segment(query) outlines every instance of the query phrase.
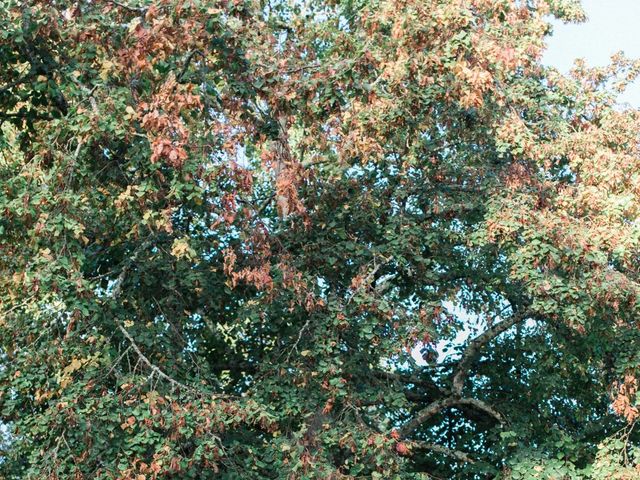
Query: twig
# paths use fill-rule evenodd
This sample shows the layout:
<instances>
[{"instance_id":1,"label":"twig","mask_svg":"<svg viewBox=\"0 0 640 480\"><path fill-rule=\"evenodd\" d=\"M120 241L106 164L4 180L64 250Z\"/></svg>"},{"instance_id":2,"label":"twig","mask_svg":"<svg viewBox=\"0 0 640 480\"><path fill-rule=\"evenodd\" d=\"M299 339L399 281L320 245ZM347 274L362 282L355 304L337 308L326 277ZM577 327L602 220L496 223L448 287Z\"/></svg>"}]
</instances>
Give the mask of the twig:
<instances>
[{"instance_id":1,"label":"twig","mask_svg":"<svg viewBox=\"0 0 640 480\"><path fill-rule=\"evenodd\" d=\"M297 348L302 338L304 331L308 328L310 323L311 317L309 317L303 326L300 330L298 334L297 340L295 342L293 346L290 350L288 356L287 354L286 362L288 363L290 358L292 354Z\"/></svg>"},{"instance_id":2,"label":"twig","mask_svg":"<svg viewBox=\"0 0 640 480\"><path fill-rule=\"evenodd\" d=\"M71 80L83 90L87 96L79 103L82 103L87 100L88 100L93 110L94 114L98 115L99 111L96 100L93 95L94 91L97 89L98 85L94 85L91 89L82 83L76 78L70 75Z\"/></svg>"},{"instance_id":3,"label":"twig","mask_svg":"<svg viewBox=\"0 0 640 480\"><path fill-rule=\"evenodd\" d=\"M267 207L275 197L277 195L274 193L265 199L258 209L256 213L256 215L260 215Z\"/></svg>"},{"instance_id":4,"label":"twig","mask_svg":"<svg viewBox=\"0 0 640 480\"><path fill-rule=\"evenodd\" d=\"M113 363L111 367L107 373L105 377L109 377L111 373L116 367L120 361L129 351L132 347L128 346L125 350Z\"/></svg>"},{"instance_id":5,"label":"twig","mask_svg":"<svg viewBox=\"0 0 640 480\"><path fill-rule=\"evenodd\" d=\"M13 306L13 307L7 309L6 311L2 312L2 317L6 317L9 314L18 309L27 305L35 296L35 294L33 294L21 303Z\"/></svg>"}]
</instances>

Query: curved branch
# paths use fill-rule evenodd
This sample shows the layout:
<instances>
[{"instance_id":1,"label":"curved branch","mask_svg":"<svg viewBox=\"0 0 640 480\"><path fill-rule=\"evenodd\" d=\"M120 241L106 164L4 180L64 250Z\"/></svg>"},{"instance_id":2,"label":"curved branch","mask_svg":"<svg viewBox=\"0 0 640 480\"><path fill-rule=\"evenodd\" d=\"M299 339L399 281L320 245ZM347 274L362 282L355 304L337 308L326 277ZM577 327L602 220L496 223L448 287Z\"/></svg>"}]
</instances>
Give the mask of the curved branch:
<instances>
[{"instance_id":1,"label":"curved branch","mask_svg":"<svg viewBox=\"0 0 640 480\"><path fill-rule=\"evenodd\" d=\"M483 346L502 333L526 318L530 315L530 311L526 310L515 314L513 316L494 325L470 342L463 354L459 362L454 375L452 385L452 394L460 396L471 365L477 358Z\"/></svg>"},{"instance_id":2,"label":"curved branch","mask_svg":"<svg viewBox=\"0 0 640 480\"><path fill-rule=\"evenodd\" d=\"M437 400L432 402L426 407L418 412L417 416L408 422L400 429L399 433L401 437L405 437L420 425L446 408L457 405L456 404L460 399L453 397L448 397L446 398Z\"/></svg>"},{"instance_id":3,"label":"curved branch","mask_svg":"<svg viewBox=\"0 0 640 480\"><path fill-rule=\"evenodd\" d=\"M405 424L399 431L401 437L405 437L422 424L443 410L450 407L463 407L465 406L472 407L487 414L495 419L502 424L506 423L504 417L494 408L482 401L474 398L460 398L451 396L431 402L428 406L418 412L417 416Z\"/></svg>"},{"instance_id":4,"label":"curved branch","mask_svg":"<svg viewBox=\"0 0 640 480\"><path fill-rule=\"evenodd\" d=\"M501 424L505 424L506 421L502 414L494 408L485 402L478 399L472 398L460 398L456 404L456 406L468 406L485 413L492 417Z\"/></svg>"},{"instance_id":5,"label":"curved branch","mask_svg":"<svg viewBox=\"0 0 640 480\"><path fill-rule=\"evenodd\" d=\"M167 374L149 360L143 353L133 338L120 321L116 319L116 324L120 330L130 343L132 347L142 362L146 364L151 370L154 373L159 377L169 382L172 386L177 387L183 390L200 392L176 380Z\"/></svg>"},{"instance_id":6,"label":"curved branch","mask_svg":"<svg viewBox=\"0 0 640 480\"><path fill-rule=\"evenodd\" d=\"M145 14L148 9L148 7L141 7L129 5L120 2L115 0L107 0L107 2L113 5L124 9L133 12L138 13L141 15Z\"/></svg>"}]
</instances>

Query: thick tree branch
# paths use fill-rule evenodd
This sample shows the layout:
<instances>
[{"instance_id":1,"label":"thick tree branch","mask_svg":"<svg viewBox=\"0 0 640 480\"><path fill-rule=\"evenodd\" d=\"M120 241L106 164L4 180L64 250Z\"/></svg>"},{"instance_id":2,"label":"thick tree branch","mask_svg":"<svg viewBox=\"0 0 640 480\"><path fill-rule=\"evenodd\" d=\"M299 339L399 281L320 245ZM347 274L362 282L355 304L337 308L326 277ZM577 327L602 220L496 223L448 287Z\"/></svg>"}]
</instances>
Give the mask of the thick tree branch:
<instances>
[{"instance_id":1,"label":"thick tree branch","mask_svg":"<svg viewBox=\"0 0 640 480\"><path fill-rule=\"evenodd\" d=\"M419 426L444 409L451 407L471 407L488 415L500 423L505 423L504 417L494 408L485 402L474 398L461 398L462 390L472 364L478 357L483 346L510 328L531 315L529 309L515 314L511 317L496 324L471 341L462 356L455 370L452 386L452 390L450 396L433 401L423 409L401 429L401 435L406 436Z\"/></svg>"},{"instance_id":2,"label":"thick tree branch","mask_svg":"<svg viewBox=\"0 0 640 480\"><path fill-rule=\"evenodd\" d=\"M423 409L410 421L405 424L399 432L401 437L405 437L423 423L441 411L452 406L455 406L460 399L452 397L445 397L447 398L440 399L433 402Z\"/></svg>"},{"instance_id":3,"label":"thick tree branch","mask_svg":"<svg viewBox=\"0 0 640 480\"><path fill-rule=\"evenodd\" d=\"M468 376L471 365L478 357L483 346L519 322L527 318L531 313L527 310L515 314L511 317L500 322L494 325L470 342L462 355L454 374L452 385L452 394L459 396L462 394L464 383Z\"/></svg>"},{"instance_id":4,"label":"thick tree branch","mask_svg":"<svg viewBox=\"0 0 640 480\"><path fill-rule=\"evenodd\" d=\"M505 418L494 408L485 402L478 399L472 398L460 398L456 404L458 406L465 407L465 406L474 408L476 410L481 411L487 414L492 417L501 424L507 423L506 422Z\"/></svg>"},{"instance_id":5,"label":"thick tree branch","mask_svg":"<svg viewBox=\"0 0 640 480\"><path fill-rule=\"evenodd\" d=\"M412 447L418 449L429 450L446 455L447 456L455 459L461 462L468 463L472 464L476 462L475 459L471 458L467 453L457 450L450 449L441 445L428 443L424 442L412 442Z\"/></svg>"},{"instance_id":6,"label":"thick tree branch","mask_svg":"<svg viewBox=\"0 0 640 480\"><path fill-rule=\"evenodd\" d=\"M492 417L501 423L505 422L504 418L497 410L480 400L472 398L459 398L454 396L450 396L432 402L426 407L418 412L414 418L405 424L399 432L401 437L405 437L422 424L434 416L447 408L454 407L472 407L485 413Z\"/></svg>"}]
</instances>

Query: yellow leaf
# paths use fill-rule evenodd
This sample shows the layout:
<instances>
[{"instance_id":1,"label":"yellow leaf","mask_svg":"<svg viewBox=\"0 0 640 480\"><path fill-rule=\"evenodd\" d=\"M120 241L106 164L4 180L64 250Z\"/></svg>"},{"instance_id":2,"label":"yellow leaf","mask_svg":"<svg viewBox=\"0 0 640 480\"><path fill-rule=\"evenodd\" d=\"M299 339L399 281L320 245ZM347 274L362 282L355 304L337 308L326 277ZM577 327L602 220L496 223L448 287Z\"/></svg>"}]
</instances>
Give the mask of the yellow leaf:
<instances>
[{"instance_id":1,"label":"yellow leaf","mask_svg":"<svg viewBox=\"0 0 640 480\"><path fill-rule=\"evenodd\" d=\"M142 21L140 17L135 17L129 24L128 30L130 34L131 33L134 32L141 22Z\"/></svg>"},{"instance_id":2,"label":"yellow leaf","mask_svg":"<svg viewBox=\"0 0 640 480\"><path fill-rule=\"evenodd\" d=\"M68 366L64 368L64 372L67 373L71 373L75 371L80 369L82 367L82 363L79 359L75 358L74 358L70 364Z\"/></svg>"},{"instance_id":3,"label":"yellow leaf","mask_svg":"<svg viewBox=\"0 0 640 480\"><path fill-rule=\"evenodd\" d=\"M131 117L136 117L137 115L136 111L130 106L127 106L125 110L127 114Z\"/></svg>"},{"instance_id":4,"label":"yellow leaf","mask_svg":"<svg viewBox=\"0 0 640 480\"><path fill-rule=\"evenodd\" d=\"M190 246L187 238L182 238L174 240L171 251L171 253L174 257L179 258L185 257L186 258L192 258L195 256L195 252L193 250Z\"/></svg>"},{"instance_id":5,"label":"yellow leaf","mask_svg":"<svg viewBox=\"0 0 640 480\"><path fill-rule=\"evenodd\" d=\"M114 66L114 63L109 60L105 60L102 64L100 69L99 76L103 81L107 80L110 73Z\"/></svg>"}]
</instances>

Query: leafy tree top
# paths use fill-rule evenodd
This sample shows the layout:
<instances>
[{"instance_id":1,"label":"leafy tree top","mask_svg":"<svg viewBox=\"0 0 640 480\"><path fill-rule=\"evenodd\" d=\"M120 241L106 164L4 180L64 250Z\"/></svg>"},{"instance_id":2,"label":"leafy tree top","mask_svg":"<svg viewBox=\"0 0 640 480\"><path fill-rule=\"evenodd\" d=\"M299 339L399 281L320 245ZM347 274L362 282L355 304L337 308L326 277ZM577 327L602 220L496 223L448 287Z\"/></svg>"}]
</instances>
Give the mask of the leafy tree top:
<instances>
[{"instance_id":1,"label":"leafy tree top","mask_svg":"<svg viewBox=\"0 0 640 480\"><path fill-rule=\"evenodd\" d=\"M584 20L579 3L565 0L411 0L279 1L129 0L35 1L0 0L0 325L0 419L6 436L0 457L0 479L281 479L399 478L604 479L637 477L637 401L640 222L639 112L616 106L616 95L638 75L640 64L617 54L608 68L590 68L579 62L567 77L540 63L551 15L566 21ZM440 351L447 342L454 352L444 358Z\"/></svg>"}]
</instances>

